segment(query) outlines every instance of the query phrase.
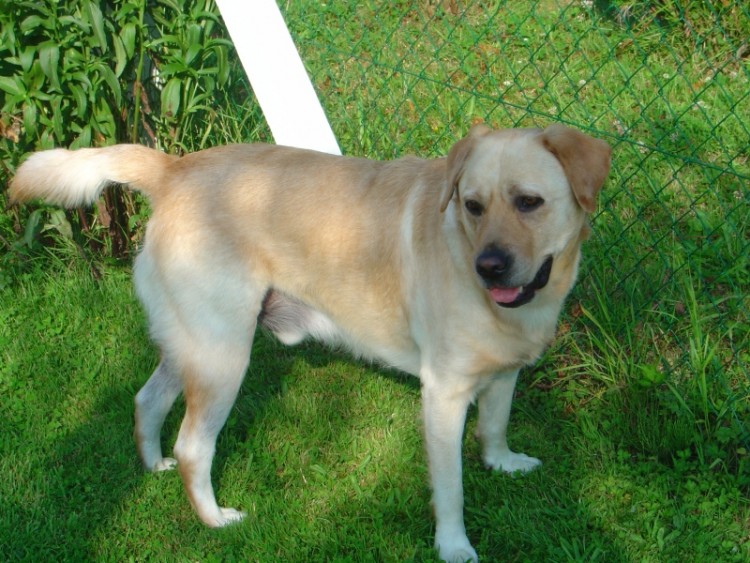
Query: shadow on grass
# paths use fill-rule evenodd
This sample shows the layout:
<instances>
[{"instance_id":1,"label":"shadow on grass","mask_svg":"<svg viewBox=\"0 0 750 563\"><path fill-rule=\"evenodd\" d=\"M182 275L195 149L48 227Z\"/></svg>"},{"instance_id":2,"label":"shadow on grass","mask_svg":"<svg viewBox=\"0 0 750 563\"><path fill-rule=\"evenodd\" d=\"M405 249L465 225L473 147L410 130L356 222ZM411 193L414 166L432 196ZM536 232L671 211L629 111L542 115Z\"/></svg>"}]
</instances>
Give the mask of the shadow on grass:
<instances>
[{"instance_id":1,"label":"shadow on grass","mask_svg":"<svg viewBox=\"0 0 750 563\"><path fill-rule=\"evenodd\" d=\"M79 560L91 560L96 554L89 544L87 539L97 535L101 526L119 512L122 503L139 485L143 474L134 452L131 438L132 424L126 424L131 394L129 389L121 386L106 391L97 402L96 412L92 418L71 431L51 445L44 445L37 451L33 444L34 437L21 430L21 436L30 443L20 471L23 482L19 482L13 495L0 497L0 511L6 514L1 518L0 543L3 556L12 561Z\"/></svg>"},{"instance_id":2,"label":"shadow on grass","mask_svg":"<svg viewBox=\"0 0 750 563\"><path fill-rule=\"evenodd\" d=\"M126 346L142 346L141 352L118 348L108 352L122 360L98 381L95 372L80 413L64 410L70 418L40 438L37 450L31 432L17 426L19 443L32 444L17 472L22 481L11 494L0 499L0 547L11 560L55 561L148 559L329 561L334 560L436 560L432 547L434 528L421 434L418 379L349 361L346 355L311 344L289 349L259 334L254 350L254 358L235 406L219 438L212 476L219 502L248 511L248 518L241 524L220 531L204 528L192 511L176 472L149 475L142 470L132 437L134 394L148 377L157 360L142 336L134 337ZM590 523L591 519L578 500L567 474L577 471L563 442L554 440L565 431L555 426L563 415L548 404L532 404L522 397L513 420L514 444L550 463L537 473L518 480L484 470L472 431L476 423L471 413L464 452L467 530L484 560L563 559L577 553L583 558L603 552L609 561L617 561L618 545ZM165 452L170 452L185 408L179 401L166 421L162 437ZM61 399L82 393L73 365L59 367ZM87 326L82 324L63 339L86 339ZM35 413L43 412L45 405L35 405Z\"/></svg>"},{"instance_id":3,"label":"shadow on grass","mask_svg":"<svg viewBox=\"0 0 750 563\"><path fill-rule=\"evenodd\" d=\"M139 360L129 366L138 382L98 386L98 397L82 421L37 456L38 466L28 473L34 481L18 484L25 502L11 506L3 499L3 552L13 560L85 560L134 558L245 558L259 560L278 558L291 561L356 560L435 560L431 545L434 532L419 421L418 381L386 370L378 370L345 360L347 356L312 345L288 349L260 335L251 367L229 421L218 442L212 478L219 498L250 512L247 521L220 532L202 527L189 505L176 472L150 475L142 471L132 438L133 394L150 373ZM475 439L467 435L465 454L468 533L486 560L560 555L551 545L539 545L538 538L549 528L563 530L573 548L593 532L580 522L582 510L555 470L555 491L541 492L549 486L548 469L519 480L484 470ZM170 451L184 408L178 401L162 432L165 451ZM523 412L520 436L546 434L545 428L527 420L541 414ZM618 551L599 538L596 544L611 555ZM357 391L360 385L375 397L362 400ZM306 381L318 377L340 379L335 387L328 381ZM298 404L312 394L314 408Z\"/></svg>"}]
</instances>

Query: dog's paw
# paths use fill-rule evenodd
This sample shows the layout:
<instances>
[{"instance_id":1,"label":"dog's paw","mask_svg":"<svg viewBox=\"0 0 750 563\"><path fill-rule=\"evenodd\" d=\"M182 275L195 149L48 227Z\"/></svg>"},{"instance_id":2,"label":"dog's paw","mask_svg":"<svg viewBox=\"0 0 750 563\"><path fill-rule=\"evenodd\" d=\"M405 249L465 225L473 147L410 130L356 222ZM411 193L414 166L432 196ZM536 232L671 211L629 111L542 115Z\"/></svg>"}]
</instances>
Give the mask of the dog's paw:
<instances>
[{"instance_id":1,"label":"dog's paw","mask_svg":"<svg viewBox=\"0 0 750 563\"><path fill-rule=\"evenodd\" d=\"M212 528L218 528L227 526L241 521L246 517L246 513L232 508L226 508L220 507L217 515L213 517L210 521L206 521L207 525Z\"/></svg>"},{"instance_id":2,"label":"dog's paw","mask_svg":"<svg viewBox=\"0 0 750 563\"><path fill-rule=\"evenodd\" d=\"M464 563L469 562L474 563L478 563L478 557L476 552L471 545L465 536L457 540L445 540L437 542L436 546L438 550L440 559L448 563Z\"/></svg>"},{"instance_id":3,"label":"dog's paw","mask_svg":"<svg viewBox=\"0 0 750 563\"><path fill-rule=\"evenodd\" d=\"M154 472L168 471L176 468L178 463L176 459L167 457L162 458L151 466L151 471Z\"/></svg>"},{"instance_id":4,"label":"dog's paw","mask_svg":"<svg viewBox=\"0 0 750 563\"><path fill-rule=\"evenodd\" d=\"M496 452L492 454L486 454L484 458L485 463L491 468L496 470L500 470L507 473L526 473L533 470L542 464L540 460L522 453L516 453L509 450L501 452Z\"/></svg>"}]
</instances>

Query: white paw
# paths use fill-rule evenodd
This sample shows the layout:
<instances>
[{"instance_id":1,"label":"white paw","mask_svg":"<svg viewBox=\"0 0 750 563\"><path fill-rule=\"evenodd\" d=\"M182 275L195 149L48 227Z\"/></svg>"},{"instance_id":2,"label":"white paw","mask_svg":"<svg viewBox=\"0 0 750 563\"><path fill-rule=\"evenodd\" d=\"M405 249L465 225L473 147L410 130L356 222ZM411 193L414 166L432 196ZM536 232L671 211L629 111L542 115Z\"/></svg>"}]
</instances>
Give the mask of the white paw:
<instances>
[{"instance_id":1,"label":"white paw","mask_svg":"<svg viewBox=\"0 0 750 563\"><path fill-rule=\"evenodd\" d=\"M219 508L219 515L209 521L205 521L209 527L216 528L227 526L241 521L246 517L246 513L232 508Z\"/></svg>"},{"instance_id":2,"label":"white paw","mask_svg":"<svg viewBox=\"0 0 750 563\"><path fill-rule=\"evenodd\" d=\"M178 463L176 459L166 457L161 459L157 462L151 467L151 471L156 472L167 471L172 470L176 467Z\"/></svg>"},{"instance_id":3,"label":"white paw","mask_svg":"<svg viewBox=\"0 0 750 563\"><path fill-rule=\"evenodd\" d=\"M440 559L449 563L463 563L467 562L478 563L478 556L466 537L466 535L461 538L457 538L440 540L436 540L436 547L438 550Z\"/></svg>"},{"instance_id":4,"label":"white paw","mask_svg":"<svg viewBox=\"0 0 750 563\"><path fill-rule=\"evenodd\" d=\"M484 460L487 465L493 469L497 470L501 470L507 473L526 473L536 468L542 464L540 460L522 453L516 453L509 450L500 452L489 453L485 455Z\"/></svg>"}]
</instances>

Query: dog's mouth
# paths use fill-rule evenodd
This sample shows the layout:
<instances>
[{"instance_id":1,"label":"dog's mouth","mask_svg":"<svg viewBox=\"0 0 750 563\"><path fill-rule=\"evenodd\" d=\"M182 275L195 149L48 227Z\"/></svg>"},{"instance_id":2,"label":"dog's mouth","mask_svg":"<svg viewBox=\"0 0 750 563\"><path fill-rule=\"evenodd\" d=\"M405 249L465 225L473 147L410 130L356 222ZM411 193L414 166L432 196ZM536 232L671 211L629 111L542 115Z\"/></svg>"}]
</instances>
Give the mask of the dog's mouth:
<instances>
[{"instance_id":1,"label":"dog's mouth","mask_svg":"<svg viewBox=\"0 0 750 563\"><path fill-rule=\"evenodd\" d=\"M488 288L491 297L496 304L502 307L511 308L515 308L527 304L534 298L536 291L543 289L548 284L553 262L553 257L549 256L542 265L533 279L530 283L523 286L515 287L503 287L497 286Z\"/></svg>"}]
</instances>

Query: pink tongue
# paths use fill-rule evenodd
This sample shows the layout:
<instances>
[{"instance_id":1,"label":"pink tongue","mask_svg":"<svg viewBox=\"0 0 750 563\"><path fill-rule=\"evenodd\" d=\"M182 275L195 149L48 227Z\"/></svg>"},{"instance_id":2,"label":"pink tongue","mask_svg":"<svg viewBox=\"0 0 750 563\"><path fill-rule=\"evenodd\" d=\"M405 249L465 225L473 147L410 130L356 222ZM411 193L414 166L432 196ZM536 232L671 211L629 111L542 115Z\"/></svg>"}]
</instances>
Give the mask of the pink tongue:
<instances>
[{"instance_id":1,"label":"pink tongue","mask_svg":"<svg viewBox=\"0 0 750 563\"><path fill-rule=\"evenodd\" d=\"M516 300L521 292L521 288L493 288L489 290L489 291L492 298L495 302L500 303L510 303Z\"/></svg>"}]
</instances>

